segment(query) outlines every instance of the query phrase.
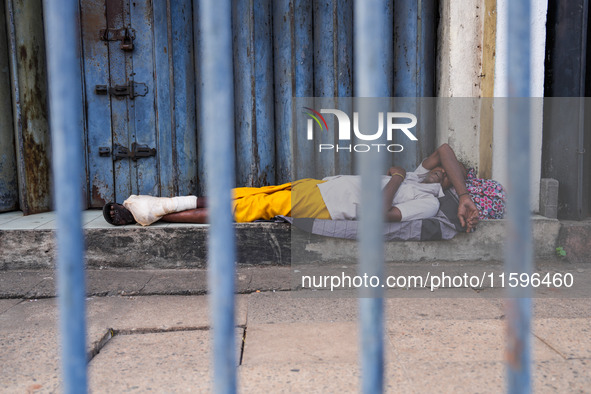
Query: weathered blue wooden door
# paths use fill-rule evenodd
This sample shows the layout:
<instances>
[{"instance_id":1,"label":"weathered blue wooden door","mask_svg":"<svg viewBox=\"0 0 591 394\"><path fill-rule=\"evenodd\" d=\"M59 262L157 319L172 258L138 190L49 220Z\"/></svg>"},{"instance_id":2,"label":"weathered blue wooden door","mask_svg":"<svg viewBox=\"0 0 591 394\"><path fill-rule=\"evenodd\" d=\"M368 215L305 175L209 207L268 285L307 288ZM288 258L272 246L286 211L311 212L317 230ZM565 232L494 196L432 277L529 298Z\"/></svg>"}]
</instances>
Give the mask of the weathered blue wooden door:
<instances>
[{"instance_id":1,"label":"weathered blue wooden door","mask_svg":"<svg viewBox=\"0 0 591 394\"><path fill-rule=\"evenodd\" d=\"M80 5L85 87L89 194L89 206L98 207L109 201L123 201L131 194L170 195L194 193L196 181L195 97L192 10L191 1L141 0L81 0Z\"/></svg>"}]
</instances>

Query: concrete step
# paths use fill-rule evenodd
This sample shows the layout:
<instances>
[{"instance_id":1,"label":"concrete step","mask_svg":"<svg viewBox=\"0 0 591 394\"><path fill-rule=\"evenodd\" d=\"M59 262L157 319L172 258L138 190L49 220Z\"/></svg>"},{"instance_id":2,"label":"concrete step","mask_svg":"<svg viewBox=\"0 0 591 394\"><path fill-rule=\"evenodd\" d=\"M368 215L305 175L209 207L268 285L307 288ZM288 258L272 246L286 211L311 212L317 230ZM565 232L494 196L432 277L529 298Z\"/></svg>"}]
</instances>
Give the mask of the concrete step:
<instances>
[{"instance_id":1,"label":"concrete step","mask_svg":"<svg viewBox=\"0 0 591 394\"><path fill-rule=\"evenodd\" d=\"M139 296L162 295L199 295L206 294L208 290L207 273L205 269L145 270L119 269L87 269L86 274L86 296ZM16 271L0 271L0 299L34 299L57 297L56 270L38 270ZM291 290L291 271L289 267L273 266L275 267L238 267L235 277L235 293L251 293L259 291L280 291Z\"/></svg>"},{"instance_id":2,"label":"concrete step","mask_svg":"<svg viewBox=\"0 0 591 394\"><path fill-rule=\"evenodd\" d=\"M504 262L492 261L424 261L402 263L390 262L385 265L382 289L386 298L454 298L466 296L466 290L474 290L473 296L486 297L502 297L511 285L511 276L504 272ZM288 291L295 297L316 298L356 298L364 293L363 286L375 286L372 281L363 281L364 276L356 265L331 264L323 263L319 265L293 266L238 266L235 273L235 293L242 294L265 292ZM204 295L211 289L206 269L108 269L85 269L85 289L87 297L177 295ZM534 274L539 280L532 294L535 298L571 298L590 299L591 265L583 263L569 263L561 259L535 260ZM57 297L57 270L0 270L0 299L36 299ZM548 275L549 285L542 280Z\"/></svg>"},{"instance_id":3,"label":"concrete step","mask_svg":"<svg viewBox=\"0 0 591 394\"><path fill-rule=\"evenodd\" d=\"M110 268L133 269L199 269L206 268L208 225L157 223L149 227L134 225L117 227L109 225L97 209L83 212L87 266L92 269ZM297 253L297 259L335 263L357 259L357 243L353 241L301 234L292 241L292 231L298 231L288 224L272 223L245 223L236 225L237 265L242 266L258 265L275 266L286 266L291 264L291 256ZM55 213L51 212L23 217L21 212L0 213L0 270L22 270L53 269L55 264ZM454 239L447 241L413 242L387 242L386 247L386 260L391 261L451 261L504 260L503 244L507 233L507 220L481 221L476 232L469 234L458 234ZM533 215L534 259L554 258L558 245L566 250L568 259L575 262L591 262L591 220L576 222L564 222Z\"/></svg>"}]
</instances>

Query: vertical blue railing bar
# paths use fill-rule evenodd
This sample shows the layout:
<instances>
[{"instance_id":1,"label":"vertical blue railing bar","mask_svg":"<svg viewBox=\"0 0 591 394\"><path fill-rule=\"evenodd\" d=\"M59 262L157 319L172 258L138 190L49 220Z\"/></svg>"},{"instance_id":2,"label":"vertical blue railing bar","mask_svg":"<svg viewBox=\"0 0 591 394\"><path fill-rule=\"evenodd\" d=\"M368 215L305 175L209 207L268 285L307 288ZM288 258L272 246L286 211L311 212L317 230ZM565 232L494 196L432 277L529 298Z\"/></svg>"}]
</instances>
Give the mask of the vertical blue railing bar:
<instances>
[{"instance_id":1,"label":"vertical blue railing bar","mask_svg":"<svg viewBox=\"0 0 591 394\"><path fill-rule=\"evenodd\" d=\"M231 188L234 184L234 126L233 103L233 79L231 13L230 0L201 0L199 7L203 49L201 76L203 81L203 87L201 107L203 112L206 163L209 170L206 179L208 194L216 198L209 199L210 223L208 257L208 277L213 335L213 366L214 372L213 393L234 393L236 389L236 370L234 328L234 289L235 251L233 221L231 205Z\"/></svg>"},{"instance_id":2,"label":"vertical blue railing bar","mask_svg":"<svg viewBox=\"0 0 591 394\"><path fill-rule=\"evenodd\" d=\"M82 94L79 47L78 4L77 0L64 0L59 2L48 0L44 2L49 92L50 123L53 149L54 197L57 214L57 246L58 250L57 265L58 291L60 316L59 323L61 342L61 359L64 393L81 393L87 390L86 330L85 317L85 281L83 257L83 235L81 226L82 188L80 171L84 168L80 135L84 130L79 129L82 115Z\"/></svg>"},{"instance_id":3,"label":"vertical blue railing bar","mask_svg":"<svg viewBox=\"0 0 591 394\"><path fill-rule=\"evenodd\" d=\"M354 7L355 92L357 97L380 97L388 94L388 71L383 68L379 60L392 54L384 54L382 42L387 32L391 32L392 20L384 11L387 7L387 1L381 0L364 1L356 0ZM384 171L385 159L383 155L363 154L358 162L362 178L359 257L359 273L377 277L383 280L384 263L383 222L381 183L381 175ZM383 391L384 363L383 337L384 329L383 288L377 287L360 290L360 339L362 379L362 392L367 393L378 393ZM357 107L360 113L365 109L366 100Z\"/></svg>"},{"instance_id":4,"label":"vertical blue railing bar","mask_svg":"<svg viewBox=\"0 0 591 394\"><path fill-rule=\"evenodd\" d=\"M530 183L522 181L530 179L530 98L530 26L530 0L508 1L508 94L508 166L510 170L508 176L508 225L504 271L531 274L532 270L532 241L529 203L530 199ZM508 335L507 340L507 389L509 393L528 393L532 391L531 376L531 288L512 288L508 295L507 312Z\"/></svg>"}]
</instances>

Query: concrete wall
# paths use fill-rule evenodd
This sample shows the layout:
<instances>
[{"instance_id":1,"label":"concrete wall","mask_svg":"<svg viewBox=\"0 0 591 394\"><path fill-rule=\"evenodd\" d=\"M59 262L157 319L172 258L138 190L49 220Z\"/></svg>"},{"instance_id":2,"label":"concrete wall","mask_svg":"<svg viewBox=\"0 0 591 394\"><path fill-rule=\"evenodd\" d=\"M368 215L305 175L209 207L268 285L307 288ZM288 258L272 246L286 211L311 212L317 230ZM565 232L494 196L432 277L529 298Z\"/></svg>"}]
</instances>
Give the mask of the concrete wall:
<instances>
[{"instance_id":1,"label":"concrete wall","mask_svg":"<svg viewBox=\"0 0 591 394\"><path fill-rule=\"evenodd\" d=\"M441 0L440 5L440 21L438 29L437 68L437 84L436 93L438 97L462 98L467 97L480 97L481 93L482 42L484 1L463 1ZM469 165L478 167L479 160L480 120L480 111L477 100L440 100L438 112L437 146L447 141L454 150L460 159Z\"/></svg>"},{"instance_id":2,"label":"concrete wall","mask_svg":"<svg viewBox=\"0 0 591 394\"><path fill-rule=\"evenodd\" d=\"M488 99L477 100L455 99L461 97L507 97L506 79L507 71L507 0L493 0L463 1L441 0L440 5L440 21L438 34L437 79L437 96L453 98L439 101L438 116L437 145L447 141L465 163L478 169L480 177L493 178L506 185L507 176L506 171L506 124L504 120L506 112L503 108L503 101ZM547 0L533 0L531 21L532 35L531 84L533 97L543 97ZM531 194L530 207L533 212L538 212L541 169L542 135L542 99L533 99L531 161Z\"/></svg>"},{"instance_id":3,"label":"concrete wall","mask_svg":"<svg viewBox=\"0 0 591 394\"><path fill-rule=\"evenodd\" d=\"M534 212L539 212L539 198L541 169L543 113L542 100L544 89L544 65L546 30L547 0L532 0L532 13L530 22L532 43L531 52L531 96L537 98L532 100L531 145L531 169L530 184L531 190L530 209ZM495 70L495 80L494 93L495 97L507 97L507 59L506 55L507 47L507 5L509 0L497 0L498 15L497 20L497 31L496 44L497 48ZM506 152L507 126L499 117L504 115L505 110L495 112L493 143L493 177L505 185L507 184ZM497 100L497 106L505 104L501 101Z\"/></svg>"}]
</instances>

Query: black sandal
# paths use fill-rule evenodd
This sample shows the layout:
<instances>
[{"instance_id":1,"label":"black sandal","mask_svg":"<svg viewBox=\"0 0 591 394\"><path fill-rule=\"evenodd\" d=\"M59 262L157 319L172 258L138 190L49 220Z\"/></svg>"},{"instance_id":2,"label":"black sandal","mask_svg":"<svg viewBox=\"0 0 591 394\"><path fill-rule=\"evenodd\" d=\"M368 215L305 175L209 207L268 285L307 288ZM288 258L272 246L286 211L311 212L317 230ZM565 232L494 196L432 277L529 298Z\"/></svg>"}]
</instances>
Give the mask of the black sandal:
<instances>
[{"instance_id":1,"label":"black sandal","mask_svg":"<svg viewBox=\"0 0 591 394\"><path fill-rule=\"evenodd\" d=\"M103 208L103 215L105 219L109 224L113 225L118 226L136 223L136 222L131 212L122 205L112 202L108 202ZM113 209L114 213L111 217L111 209Z\"/></svg>"}]
</instances>

